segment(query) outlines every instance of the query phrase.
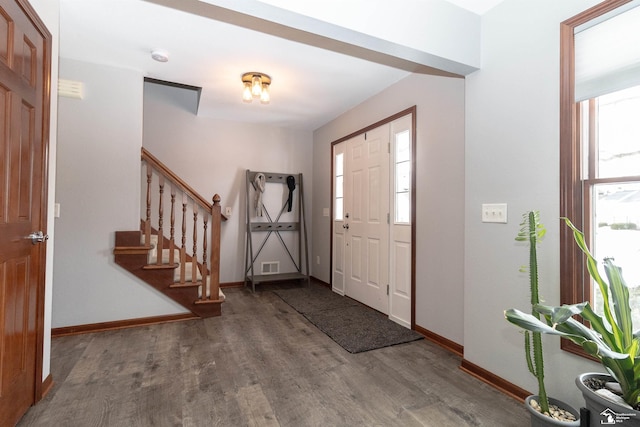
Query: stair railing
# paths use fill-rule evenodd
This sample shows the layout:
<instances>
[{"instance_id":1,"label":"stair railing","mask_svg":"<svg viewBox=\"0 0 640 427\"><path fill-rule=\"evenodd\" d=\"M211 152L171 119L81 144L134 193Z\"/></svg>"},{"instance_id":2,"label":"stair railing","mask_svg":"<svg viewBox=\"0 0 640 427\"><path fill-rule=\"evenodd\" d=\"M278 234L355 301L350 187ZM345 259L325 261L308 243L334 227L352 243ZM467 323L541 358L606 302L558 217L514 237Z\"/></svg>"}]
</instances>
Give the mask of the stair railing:
<instances>
[{"instance_id":1,"label":"stair railing","mask_svg":"<svg viewBox=\"0 0 640 427\"><path fill-rule=\"evenodd\" d=\"M151 247L152 223L157 224L157 250L156 265L170 267L179 264L176 285L183 286L201 282L199 295L202 302L219 300L220 250L221 221L227 219L221 214L220 195L214 194L211 204L166 166L142 147L141 158L143 165L143 187L146 192L146 204L142 208L144 215L142 222L143 236L145 246ZM180 245L176 244L176 203L180 203L182 211ZM164 217L166 208L170 211L168 240L164 235L165 230ZM170 187L170 199L164 197L166 185ZM163 249L169 249L167 261L163 255ZM191 271L187 273L186 266L191 261ZM193 250L188 254L189 245ZM179 259L175 259L177 249ZM200 272L201 281L197 279ZM197 244L202 240L202 246ZM153 195L157 189L157 196Z\"/></svg>"}]
</instances>

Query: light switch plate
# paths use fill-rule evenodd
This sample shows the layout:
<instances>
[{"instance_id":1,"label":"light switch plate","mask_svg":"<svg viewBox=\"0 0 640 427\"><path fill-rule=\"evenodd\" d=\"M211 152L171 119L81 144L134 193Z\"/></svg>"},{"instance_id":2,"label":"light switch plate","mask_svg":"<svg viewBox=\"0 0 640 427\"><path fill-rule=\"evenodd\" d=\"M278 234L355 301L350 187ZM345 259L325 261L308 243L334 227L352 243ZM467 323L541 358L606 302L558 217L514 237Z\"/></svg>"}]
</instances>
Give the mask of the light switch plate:
<instances>
[{"instance_id":1,"label":"light switch plate","mask_svg":"<svg viewBox=\"0 0 640 427\"><path fill-rule=\"evenodd\" d=\"M482 204L482 222L499 223L507 223L507 206L506 202L501 204Z\"/></svg>"},{"instance_id":2,"label":"light switch plate","mask_svg":"<svg viewBox=\"0 0 640 427\"><path fill-rule=\"evenodd\" d=\"M232 208L230 207L226 207L225 210L225 216L228 218L232 216Z\"/></svg>"}]
</instances>

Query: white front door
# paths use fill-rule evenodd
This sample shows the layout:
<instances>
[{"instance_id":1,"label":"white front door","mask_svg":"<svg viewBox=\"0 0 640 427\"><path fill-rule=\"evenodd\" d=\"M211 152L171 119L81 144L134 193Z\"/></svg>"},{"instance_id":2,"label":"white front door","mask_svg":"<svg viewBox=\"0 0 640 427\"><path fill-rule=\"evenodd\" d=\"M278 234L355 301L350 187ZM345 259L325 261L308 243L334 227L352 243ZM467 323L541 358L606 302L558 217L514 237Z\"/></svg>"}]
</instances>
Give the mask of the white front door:
<instances>
[{"instance_id":1,"label":"white front door","mask_svg":"<svg viewBox=\"0 0 640 427\"><path fill-rule=\"evenodd\" d=\"M393 207L390 220L390 237L389 318L407 328L411 328L412 276L412 269L411 264L413 248L412 237L411 193L414 183L412 182L413 154L412 115L408 115L391 122L391 159L392 167L391 180Z\"/></svg>"},{"instance_id":2,"label":"white front door","mask_svg":"<svg viewBox=\"0 0 640 427\"><path fill-rule=\"evenodd\" d=\"M333 145L333 153L332 272L332 288L334 292L351 297L383 313L388 314L390 319L406 327L411 328L413 278L412 273L413 242L412 237L413 216L411 207L414 181L413 162L414 139L413 132L413 114L407 114L370 131Z\"/></svg>"},{"instance_id":3,"label":"white front door","mask_svg":"<svg viewBox=\"0 0 640 427\"><path fill-rule=\"evenodd\" d=\"M384 125L346 141L344 192L344 239L346 243L345 252L344 279L345 294L385 314L389 313L388 295L389 255L389 125Z\"/></svg>"}]
</instances>

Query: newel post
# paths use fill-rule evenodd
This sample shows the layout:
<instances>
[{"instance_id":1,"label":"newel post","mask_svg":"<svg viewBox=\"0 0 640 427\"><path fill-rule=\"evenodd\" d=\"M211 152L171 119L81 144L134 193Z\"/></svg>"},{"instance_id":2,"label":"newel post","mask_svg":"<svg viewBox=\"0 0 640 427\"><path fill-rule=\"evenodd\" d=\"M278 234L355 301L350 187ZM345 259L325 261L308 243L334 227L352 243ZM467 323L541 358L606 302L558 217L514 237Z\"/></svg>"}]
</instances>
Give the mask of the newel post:
<instances>
[{"instance_id":1,"label":"newel post","mask_svg":"<svg viewBox=\"0 0 640 427\"><path fill-rule=\"evenodd\" d=\"M212 219L211 222L211 236L210 271L210 297L213 301L219 299L220 258L221 220L221 207L220 203L221 199L219 195L215 194L213 197L213 202L211 212Z\"/></svg>"}]
</instances>

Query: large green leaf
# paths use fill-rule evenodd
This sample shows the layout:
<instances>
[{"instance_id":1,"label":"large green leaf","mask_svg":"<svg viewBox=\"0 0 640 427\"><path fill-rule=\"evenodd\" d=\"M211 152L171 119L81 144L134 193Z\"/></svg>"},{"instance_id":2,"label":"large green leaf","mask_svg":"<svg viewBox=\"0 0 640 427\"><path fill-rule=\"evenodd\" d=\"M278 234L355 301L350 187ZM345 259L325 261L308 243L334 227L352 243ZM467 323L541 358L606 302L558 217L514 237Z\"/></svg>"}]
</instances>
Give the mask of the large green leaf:
<instances>
[{"instance_id":1,"label":"large green leaf","mask_svg":"<svg viewBox=\"0 0 640 427\"><path fill-rule=\"evenodd\" d=\"M599 337L595 336L588 328L573 319L569 319L561 324L557 324L555 328L550 326L531 315L516 309L510 309L505 311L505 318L510 322L520 327L529 331L561 336L570 339L583 347L587 353L600 359L604 357L611 359L625 359L629 357L628 354L621 353L610 350ZM568 322L572 326L567 326Z\"/></svg>"},{"instance_id":2,"label":"large green leaf","mask_svg":"<svg viewBox=\"0 0 640 427\"><path fill-rule=\"evenodd\" d=\"M590 328L598 333L606 345L610 347L612 350L619 351L625 350L619 346L619 342L614 335L611 325L604 319L593 311L590 304L588 302L584 308L583 312L581 314L583 318L589 322Z\"/></svg>"},{"instance_id":3,"label":"large green leaf","mask_svg":"<svg viewBox=\"0 0 640 427\"><path fill-rule=\"evenodd\" d=\"M623 393L623 397L628 404L634 404L632 395L636 393L637 383L634 373L634 362L627 354L625 358L612 358L604 356L600 358L602 363L616 380L619 383Z\"/></svg>"},{"instance_id":4,"label":"large green leaf","mask_svg":"<svg viewBox=\"0 0 640 427\"><path fill-rule=\"evenodd\" d=\"M581 346L584 341L592 341L601 345L606 345L599 334L573 318L569 318L566 322L555 325L557 329L571 336L567 337L576 343Z\"/></svg>"},{"instance_id":5,"label":"large green leaf","mask_svg":"<svg viewBox=\"0 0 640 427\"><path fill-rule=\"evenodd\" d=\"M584 306L589 303L584 302L579 304L558 306L548 306L539 304L534 307L537 312L546 316L547 316L552 326L558 324L563 323L573 316L581 314L584 309Z\"/></svg>"},{"instance_id":6,"label":"large green leaf","mask_svg":"<svg viewBox=\"0 0 640 427\"><path fill-rule=\"evenodd\" d=\"M577 244L586 257L586 263L588 271L593 280L598 284L603 301L603 305L604 317L611 326L614 340L616 340L616 346L619 348L623 347L623 335L615 321L610 308L609 288L606 282L599 273L597 260L595 258L591 253L586 243L584 233L577 229L568 218L564 218L566 224L572 229L573 233L574 239Z\"/></svg>"},{"instance_id":7,"label":"large green leaf","mask_svg":"<svg viewBox=\"0 0 640 427\"><path fill-rule=\"evenodd\" d=\"M637 356L640 348L640 334L633 332L633 326L631 310L629 303L629 290L622 276L621 269L613 264L611 259L604 259L605 271L608 281L604 280L598 270L597 262L587 247L583 233L576 229L568 218L563 219L573 231L574 239L586 257L586 266L593 281L598 284L602 298L604 316L600 316L593 311L590 305L586 304L581 314L584 319L588 321L591 328L598 333L600 339L585 341L582 346L588 353L597 357L621 386L624 400L633 406L640 402L640 360ZM568 330L575 333L575 323L567 328L563 326L577 320L571 318L559 329Z\"/></svg>"},{"instance_id":8,"label":"large green leaf","mask_svg":"<svg viewBox=\"0 0 640 427\"><path fill-rule=\"evenodd\" d=\"M569 337L570 334L564 332L556 329L548 325L532 315L521 311L517 309L507 309L504 313L506 319L513 324L529 331Z\"/></svg>"},{"instance_id":9,"label":"large green leaf","mask_svg":"<svg viewBox=\"0 0 640 427\"><path fill-rule=\"evenodd\" d=\"M628 348L631 345L633 337L633 329L631 311L629 303L629 290L622 276L620 267L613 264L612 259L608 258L604 260L605 270L609 283L616 321L620 331L622 344L622 349Z\"/></svg>"}]
</instances>

